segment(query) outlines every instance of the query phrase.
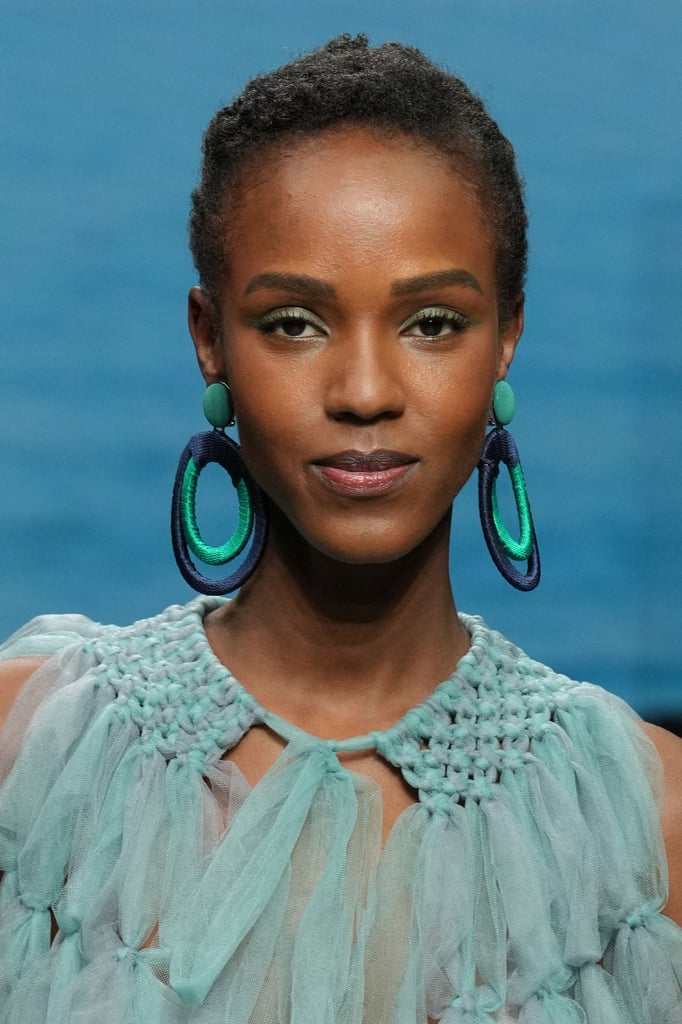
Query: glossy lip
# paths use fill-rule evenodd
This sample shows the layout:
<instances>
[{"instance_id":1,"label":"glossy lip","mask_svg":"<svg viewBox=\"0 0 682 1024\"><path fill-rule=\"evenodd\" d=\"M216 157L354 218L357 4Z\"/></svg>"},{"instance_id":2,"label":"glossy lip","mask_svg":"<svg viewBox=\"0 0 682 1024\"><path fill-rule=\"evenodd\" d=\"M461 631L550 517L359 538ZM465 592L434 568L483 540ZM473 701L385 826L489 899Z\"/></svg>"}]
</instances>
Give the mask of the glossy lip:
<instances>
[{"instance_id":1,"label":"glossy lip","mask_svg":"<svg viewBox=\"0 0 682 1024\"><path fill-rule=\"evenodd\" d=\"M348 496L379 496L394 490L411 474L418 462L416 457L399 452L385 449L377 449L370 452L351 450L344 451L315 460L312 465L320 479L334 492Z\"/></svg>"}]
</instances>

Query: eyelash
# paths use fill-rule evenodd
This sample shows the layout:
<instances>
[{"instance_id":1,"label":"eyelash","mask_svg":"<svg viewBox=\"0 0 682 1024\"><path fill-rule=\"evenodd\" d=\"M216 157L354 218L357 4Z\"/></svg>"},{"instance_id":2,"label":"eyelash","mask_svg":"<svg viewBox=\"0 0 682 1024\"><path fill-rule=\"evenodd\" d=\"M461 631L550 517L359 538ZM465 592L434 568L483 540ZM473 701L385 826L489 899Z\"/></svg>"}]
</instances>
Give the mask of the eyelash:
<instances>
[{"instance_id":1,"label":"eyelash","mask_svg":"<svg viewBox=\"0 0 682 1024\"><path fill-rule=\"evenodd\" d=\"M303 325L303 331L307 327L312 327L320 334L328 336L328 329L314 313L303 307L292 306L278 308L264 315L252 324L263 334L268 335L277 334L276 328L288 324L297 323ZM460 332L471 326L473 322L462 314L447 307L429 306L421 309L410 316L399 328L399 333L403 334L412 328L429 321L442 321L443 325L449 325L446 335ZM311 337L302 333L296 334L287 334L282 332L278 335L293 340L304 339ZM416 336L421 340L438 340L444 335L438 334L420 334Z\"/></svg>"},{"instance_id":2,"label":"eyelash","mask_svg":"<svg viewBox=\"0 0 682 1024\"><path fill-rule=\"evenodd\" d=\"M320 333L326 335L328 331L323 322L310 311L304 308L291 306L278 308L266 314L257 321L255 325L261 333L265 335L276 334L275 327L296 322L316 328ZM306 336L293 334L280 335L294 340Z\"/></svg>"},{"instance_id":3,"label":"eyelash","mask_svg":"<svg viewBox=\"0 0 682 1024\"><path fill-rule=\"evenodd\" d=\"M447 307L435 306L429 306L418 311L407 319L398 329L401 334L405 333L408 329L428 321L440 321L450 326L446 334L461 332L472 325L473 321L462 314ZM431 338L438 340L442 335L436 335L420 334L419 339L427 339Z\"/></svg>"}]
</instances>

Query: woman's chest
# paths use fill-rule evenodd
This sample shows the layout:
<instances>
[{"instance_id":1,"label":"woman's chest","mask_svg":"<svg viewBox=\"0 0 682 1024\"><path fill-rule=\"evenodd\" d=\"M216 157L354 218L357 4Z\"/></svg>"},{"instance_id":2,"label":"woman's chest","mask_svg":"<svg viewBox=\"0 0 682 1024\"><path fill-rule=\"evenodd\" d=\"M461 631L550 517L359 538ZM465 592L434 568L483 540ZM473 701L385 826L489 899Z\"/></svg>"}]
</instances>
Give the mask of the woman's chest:
<instances>
[{"instance_id":1,"label":"woman's chest","mask_svg":"<svg viewBox=\"0 0 682 1024\"><path fill-rule=\"evenodd\" d=\"M418 795L408 784L400 771L372 749L338 754L339 762L342 767L375 783L378 788L374 795L375 802L380 795L380 805L377 809L381 814L382 848L400 814L418 801ZM238 768L252 790L257 786L279 758L286 746L282 739L266 727L253 727L224 757Z\"/></svg>"}]
</instances>

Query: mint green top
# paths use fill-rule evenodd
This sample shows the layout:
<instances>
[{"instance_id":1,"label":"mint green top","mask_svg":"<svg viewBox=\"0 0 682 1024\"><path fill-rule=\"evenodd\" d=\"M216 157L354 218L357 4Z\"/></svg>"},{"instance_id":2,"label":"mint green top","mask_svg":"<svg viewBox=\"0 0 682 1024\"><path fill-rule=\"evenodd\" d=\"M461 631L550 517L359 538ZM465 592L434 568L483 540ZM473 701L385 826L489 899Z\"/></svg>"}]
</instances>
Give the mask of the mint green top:
<instances>
[{"instance_id":1,"label":"mint green top","mask_svg":"<svg viewBox=\"0 0 682 1024\"><path fill-rule=\"evenodd\" d=\"M125 628L95 624L77 615L36 618L0 649L1 656L52 655L25 685L0 743L0 1021L5 1024L426 1024L429 1018L448 1024L679 1024L682 1020L682 930L661 914L668 882L657 807L661 794L656 755L627 706L595 686L572 682L532 660L476 618L461 616L472 643L453 675L390 729L339 742L318 740L265 710L213 655L203 629L203 618L220 600L201 598ZM374 781L343 766L336 753L372 747L400 771L416 795L381 849L381 791ZM252 727L266 725L288 741L276 764L251 790L228 753Z\"/></svg>"}]
</instances>

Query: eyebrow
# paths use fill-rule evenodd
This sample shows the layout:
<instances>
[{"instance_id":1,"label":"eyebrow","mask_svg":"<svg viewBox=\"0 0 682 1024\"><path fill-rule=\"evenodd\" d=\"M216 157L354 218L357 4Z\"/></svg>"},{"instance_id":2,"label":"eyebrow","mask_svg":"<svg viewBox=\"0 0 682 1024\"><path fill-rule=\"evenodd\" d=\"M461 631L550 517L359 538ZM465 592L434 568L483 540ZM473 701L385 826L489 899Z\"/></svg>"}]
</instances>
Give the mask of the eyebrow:
<instances>
[{"instance_id":1,"label":"eyebrow","mask_svg":"<svg viewBox=\"0 0 682 1024\"><path fill-rule=\"evenodd\" d=\"M305 275L271 272L259 273L250 280L243 294L247 295L260 288L279 289L299 294L303 293L317 298L330 297L335 297L336 291L330 283Z\"/></svg>"},{"instance_id":2,"label":"eyebrow","mask_svg":"<svg viewBox=\"0 0 682 1024\"><path fill-rule=\"evenodd\" d=\"M274 272L264 272L253 277L247 285L244 294L247 295L261 288L279 289L297 294L304 294L317 298L336 297L336 289L328 282L305 275ZM453 268L395 281L391 287L391 296L402 296L418 293L429 289L455 285L469 287L482 294L481 285L473 275L464 269Z\"/></svg>"},{"instance_id":3,"label":"eyebrow","mask_svg":"<svg viewBox=\"0 0 682 1024\"><path fill-rule=\"evenodd\" d=\"M481 285L473 275L467 271L462 269L452 268L394 282L391 288L391 294L395 296L401 296L450 285L457 285L472 288L482 294Z\"/></svg>"}]
</instances>

